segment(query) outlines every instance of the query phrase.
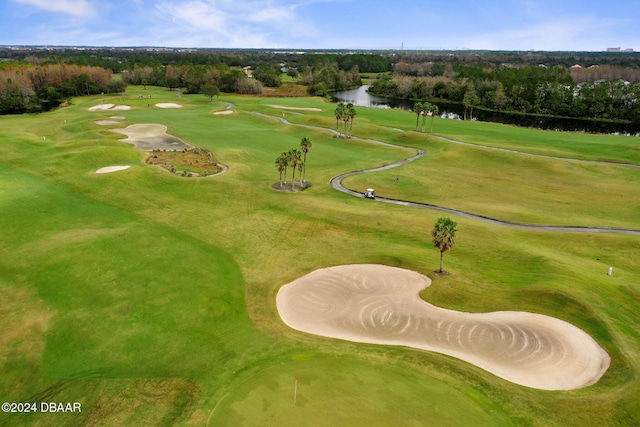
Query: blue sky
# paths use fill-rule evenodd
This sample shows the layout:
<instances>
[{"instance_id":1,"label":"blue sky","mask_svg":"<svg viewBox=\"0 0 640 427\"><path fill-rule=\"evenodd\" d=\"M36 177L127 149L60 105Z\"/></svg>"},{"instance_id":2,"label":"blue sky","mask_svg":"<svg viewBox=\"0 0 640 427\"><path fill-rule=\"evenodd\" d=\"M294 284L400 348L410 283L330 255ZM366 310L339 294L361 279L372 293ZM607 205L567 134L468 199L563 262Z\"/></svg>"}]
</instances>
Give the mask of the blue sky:
<instances>
[{"instance_id":1,"label":"blue sky","mask_svg":"<svg viewBox=\"0 0 640 427\"><path fill-rule=\"evenodd\" d=\"M550 0L420 0L416 1L402 0L389 1L373 0L139 0L1 0L0 5L0 45L33 45L145 46L234 48L349 49L451 49L526 50L576 50L599 51L611 47L631 48L640 52L640 1Z\"/></svg>"}]
</instances>

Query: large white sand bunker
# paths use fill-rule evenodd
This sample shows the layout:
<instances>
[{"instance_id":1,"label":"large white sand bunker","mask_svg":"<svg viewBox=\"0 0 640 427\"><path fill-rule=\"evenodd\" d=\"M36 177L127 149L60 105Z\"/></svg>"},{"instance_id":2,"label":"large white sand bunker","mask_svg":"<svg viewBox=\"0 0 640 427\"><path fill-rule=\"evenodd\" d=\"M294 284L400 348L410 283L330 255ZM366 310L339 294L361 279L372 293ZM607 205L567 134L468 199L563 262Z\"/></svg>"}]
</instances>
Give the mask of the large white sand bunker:
<instances>
[{"instance_id":1,"label":"large white sand bunker","mask_svg":"<svg viewBox=\"0 0 640 427\"><path fill-rule=\"evenodd\" d=\"M284 106L280 105L268 104L269 107L280 109L290 110L311 111L323 111L319 108L305 107L292 107Z\"/></svg>"},{"instance_id":2,"label":"large white sand bunker","mask_svg":"<svg viewBox=\"0 0 640 427\"><path fill-rule=\"evenodd\" d=\"M567 390L581 388L597 382L609 366L610 357L589 335L571 324L549 316L525 312L464 313L440 308L426 302L419 297L419 292L430 284L430 278L412 271L379 265L346 265L317 270L282 287L277 294L277 307L282 320L290 327L308 333L358 342L407 346L441 353L462 359L509 381L534 388L549 390Z\"/></svg>"},{"instance_id":3,"label":"large white sand bunker","mask_svg":"<svg viewBox=\"0 0 640 427\"><path fill-rule=\"evenodd\" d=\"M132 166L128 165L124 165L122 166L114 166L104 167L96 171L97 174L102 174L115 172L125 170L130 168Z\"/></svg>"},{"instance_id":4,"label":"large white sand bunker","mask_svg":"<svg viewBox=\"0 0 640 427\"><path fill-rule=\"evenodd\" d=\"M127 110L131 109L131 107L126 105L104 104L101 104L88 108L89 111L98 111L113 110L118 111L123 110Z\"/></svg>"},{"instance_id":5,"label":"large white sand bunker","mask_svg":"<svg viewBox=\"0 0 640 427\"><path fill-rule=\"evenodd\" d=\"M111 129L111 131L127 135L122 141L134 144L137 149L144 151L152 151L155 149L170 151L177 151L192 148L192 146L186 143L181 139L166 133L167 127L159 124L136 124L126 127L128 128Z\"/></svg>"},{"instance_id":6,"label":"large white sand bunker","mask_svg":"<svg viewBox=\"0 0 640 427\"><path fill-rule=\"evenodd\" d=\"M182 105L175 103L156 103L155 105L160 108L170 109L171 108L182 108Z\"/></svg>"}]
</instances>

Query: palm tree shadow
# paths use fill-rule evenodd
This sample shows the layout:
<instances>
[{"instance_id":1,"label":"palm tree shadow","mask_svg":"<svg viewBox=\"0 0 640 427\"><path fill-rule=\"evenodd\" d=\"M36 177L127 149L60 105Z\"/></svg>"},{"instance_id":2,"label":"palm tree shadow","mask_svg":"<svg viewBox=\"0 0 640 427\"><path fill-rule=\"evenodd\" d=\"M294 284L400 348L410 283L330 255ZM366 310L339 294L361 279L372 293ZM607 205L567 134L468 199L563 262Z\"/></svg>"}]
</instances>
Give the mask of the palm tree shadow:
<instances>
[{"instance_id":1,"label":"palm tree shadow","mask_svg":"<svg viewBox=\"0 0 640 427\"><path fill-rule=\"evenodd\" d=\"M278 191L290 193L296 193L304 190L312 186L312 183L308 181L304 181L301 186L299 182L295 182L295 186L292 186L292 182L284 183L277 182L271 185L271 188Z\"/></svg>"}]
</instances>

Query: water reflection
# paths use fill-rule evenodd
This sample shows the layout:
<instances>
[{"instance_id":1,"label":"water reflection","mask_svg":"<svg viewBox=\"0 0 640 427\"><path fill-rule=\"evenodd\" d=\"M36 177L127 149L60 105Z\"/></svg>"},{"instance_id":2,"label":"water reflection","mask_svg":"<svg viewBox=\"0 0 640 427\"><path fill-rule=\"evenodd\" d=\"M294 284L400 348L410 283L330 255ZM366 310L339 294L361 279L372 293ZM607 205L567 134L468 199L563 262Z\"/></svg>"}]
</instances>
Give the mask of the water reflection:
<instances>
[{"instance_id":1,"label":"water reflection","mask_svg":"<svg viewBox=\"0 0 640 427\"><path fill-rule=\"evenodd\" d=\"M627 123L609 122L579 118L555 117L532 115L513 112L484 110L476 107L473 111L473 120L495 122L542 129L589 132L610 134L631 135L640 136L640 122ZM401 109L411 111L413 107L413 101L375 96L368 93L369 85L365 85L355 89L331 93L332 101L337 102L352 103L357 106L368 107ZM459 120L464 114L464 108L462 104L432 102L439 107L439 117Z\"/></svg>"},{"instance_id":2,"label":"water reflection","mask_svg":"<svg viewBox=\"0 0 640 427\"><path fill-rule=\"evenodd\" d=\"M350 90L333 92L331 93L332 101L337 102L351 103L357 106L383 108L397 108L411 110L413 104L409 101L401 100L396 100L389 98L371 95L367 92L370 86L368 85L364 85L359 88Z\"/></svg>"}]
</instances>

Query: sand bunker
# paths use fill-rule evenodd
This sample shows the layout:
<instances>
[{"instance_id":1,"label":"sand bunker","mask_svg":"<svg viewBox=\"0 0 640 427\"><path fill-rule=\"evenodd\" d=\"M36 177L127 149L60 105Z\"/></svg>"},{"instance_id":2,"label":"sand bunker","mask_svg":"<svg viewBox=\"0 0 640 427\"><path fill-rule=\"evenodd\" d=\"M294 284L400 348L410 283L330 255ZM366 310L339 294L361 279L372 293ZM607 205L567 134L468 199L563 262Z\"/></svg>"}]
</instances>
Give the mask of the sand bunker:
<instances>
[{"instance_id":1,"label":"sand bunker","mask_svg":"<svg viewBox=\"0 0 640 427\"><path fill-rule=\"evenodd\" d=\"M268 104L269 107L271 107L279 109L293 110L308 111L322 111L321 109L317 108L305 108L299 107L301 108L294 107L290 107L278 105Z\"/></svg>"},{"instance_id":2,"label":"sand bunker","mask_svg":"<svg viewBox=\"0 0 640 427\"><path fill-rule=\"evenodd\" d=\"M224 111L219 111L212 113L215 115L228 115L233 113L233 111L231 110L222 110Z\"/></svg>"},{"instance_id":3,"label":"sand bunker","mask_svg":"<svg viewBox=\"0 0 640 427\"><path fill-rule=\"evenodd\" d=\"M511 382L534 388L549 390L569 390L585 387L598 381L609 366L610 357L589 335L571 324L549 316L525 312L464 313L440 308L423 301L417 294L430 284L430 278L412 271L379 265L346 265L317 270L282 287L277 294L277 307L282 320L290 327L307 333L359 342L407 346L446 354L473 364Z\"/></svg>"},{"instance_id":4,"label":"sand bunker","mask_svg":"<svg viewBox=\"0 0 640 427\"><path fill-rule=\"evenodd\" d=\"M96 171L97 174L101 174L114 172L128 169L132 166L128 165L124 165L126 166L115 166L105 167L100 169Z\"/></svg>"},{"instance_id":5,"label":"sand bunker","mask_svg":"<svg viewBox=\"0 0 640 427\"><path fill-rule=\"evenodd\" d=\"M120 141L122 141L134 144L137 149L144 151L152 151L156 149L171 151L178 151L193 148L193 146L189 145L179 138L166 133L167 127L159 124L136 124L126 127L128 128L111 129L111 131L123 134L128 137Z\"/></svg>"},{"instance_id":6,"label":"sand bunker","mask_svg":"<svg viewBox=\"0 0 640 427\"><path fill-rule=\"evenodd\" d=\"M122 105L108 104L100 104L95 106L88 108L89 111L95 111L116 110L127 110L131 109L131 107L126 105Z\"/></svg>"},{"instance_id":7,"label":"sand bunker","mask_svg":"<svg viewBox=\"0 0 640 427\"><path fill-rule=\"evenodd\" d=\"M182 106L178 104L174 103L157 103L154 105L160 108L182 108Z\"/></svg>"},{"instance_id":8,"label":"sand bunker","mask_svg":"<svg viewBox=\"0 0 640 427\"><path fill-rule=\"evenodd\" d=\"M93 123L100 125L109 125L120 124L122 123L117 121L111 120L97 120Z\"/></svg>"}]
</instances>

